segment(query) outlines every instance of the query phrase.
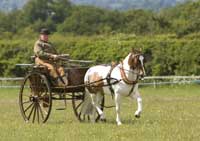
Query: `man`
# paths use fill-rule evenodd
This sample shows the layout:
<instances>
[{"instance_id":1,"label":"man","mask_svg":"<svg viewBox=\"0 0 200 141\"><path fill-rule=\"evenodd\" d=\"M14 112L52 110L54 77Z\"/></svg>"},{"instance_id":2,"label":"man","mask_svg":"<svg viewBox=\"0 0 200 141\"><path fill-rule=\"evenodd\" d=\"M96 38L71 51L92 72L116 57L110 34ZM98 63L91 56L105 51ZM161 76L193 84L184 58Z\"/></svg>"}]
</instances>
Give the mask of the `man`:
<instances>
[{"instance_id":1,"label":"man","mask_svg":"<svg viewBox=\"0 0 200 141\"><path fill-rule=\"evenodd\" d=\"M35 62L38 65L42 65L47 67L50 72L50 76L52 76L54 80L58 85L59 86L63 87L68 85L68 80L66 75L64 71L64 68L59 65L58 62L59 61L58 54L56 50L48 41L48 36L50 33L48 29L44 28L42 30L41 28L39 40L37 40L34 46L34 52L36 57Z\"/></svg>"}]
</instances>

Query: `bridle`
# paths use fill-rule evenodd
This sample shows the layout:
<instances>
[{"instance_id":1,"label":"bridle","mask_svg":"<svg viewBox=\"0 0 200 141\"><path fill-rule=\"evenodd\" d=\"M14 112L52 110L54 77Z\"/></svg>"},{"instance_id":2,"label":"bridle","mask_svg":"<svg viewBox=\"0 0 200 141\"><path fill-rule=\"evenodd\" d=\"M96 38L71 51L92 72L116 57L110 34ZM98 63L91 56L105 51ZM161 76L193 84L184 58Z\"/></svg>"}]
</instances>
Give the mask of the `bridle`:
<instances>
[{"instance_id":1,"label":"bridle","mask_svg":"<svg viewBox=\"0 0 200 141\"><path fill-rule=\"evenodd\" d=\"M91 84L105 80L107 81L107 84L102 86L109 86L109 88L111 92L112 98L114 94L114 91L112 87L112 85L114 85L120 82L121 81L122 81L129 85L132 85L132 87L130 91L129 90L129 95L131 94L134 88L134 87L138 82L140 74L135 72L132 70L128 70L124 68L123 60L122 62L121 60L120 65L115 66L111 66L111 68L109 72L106 77L107 78L101 79L100 80L87 84L88 85L91 87ZM112 79L111 74L114 68L116 68L117 66L120 70L121 78L123 79L119 79L119 80L115 78L113 78ZM131 73L136 74L137 76L136 80L132 81L128 79L125 73L125 71L127 71ZM140 54L137 54L133 56L135 57L139 56L139 58L141 65L143 65L142 62L144 58L144 57ZM140 58L141 55L143 58ZM94 85L93 87L95 87Z\"/></svg>"},{"instance_id":2,"label":"bridle","mask_svg":"<svg viewBox=\"0 0 200 141\"><path fill-rule=\"evenodd\" d=\"M120 72L122 79L126 84L131 85L135 85L138 81L140 74L141 73L135 72L133 71L135 70L128 70L124 68L124 66L123 61L120 62L121 66L122 67L118 67L120 68ZM142 54L138 53L130 56L130 58L131 56L133 60L134 58L139 56L138 60L140 61L140 64L143 70L142 70L144 74L145 72L143 65L143 61L144 57L143 58ZM128 71L130 73L136 74L137 76L136 80L132 81L128 79L125 73L125 71ZM136 70L137 67L136 65L136 67L132 67L132 69L135 68Z\"/></svg>"}]
</instances>

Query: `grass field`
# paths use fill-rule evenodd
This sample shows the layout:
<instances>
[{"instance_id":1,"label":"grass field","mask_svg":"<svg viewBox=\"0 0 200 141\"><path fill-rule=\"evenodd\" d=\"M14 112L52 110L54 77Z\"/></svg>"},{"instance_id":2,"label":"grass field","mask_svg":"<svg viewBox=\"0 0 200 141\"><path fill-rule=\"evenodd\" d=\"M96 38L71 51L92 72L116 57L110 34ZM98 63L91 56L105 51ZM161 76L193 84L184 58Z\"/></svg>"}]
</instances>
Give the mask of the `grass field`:
<instances>
[{"instance_id":1,"label":"grass field","mask_svg":"<svg viewBox=\"0 0 200 141\"><path fill-rule=\"evenodd\" d=\"M80 123L75 117L71 108L71 101L68 101L67 106L67 110L61 111L55 109L64 107L63 101L54 101L52 111L49 120L44 124L28 124L24 122L20 113L18 103L18 89L0 89L0 140L5 141L10 141L14 140L27 141L54 140L59 141L63 140L70 141L121 141L119 140L128 141L135 141L133 140L141 141L145 140L160 141L200 141L200 85L183 85L179 86L168 86L155 88L151 87L144 87L140 89L143 100L143 112L140 119L134 119L134 113L136 109L136 102L128 98L123 98L122 103L121 117L123 125L119 127L115 124L115 109L105 109L105 113L107 118L107 123L102 123L100 122L95 124L89 123ZM114 103L110 97L106 97L106 105L113 105Z\"/></svg>"}]
</instances>

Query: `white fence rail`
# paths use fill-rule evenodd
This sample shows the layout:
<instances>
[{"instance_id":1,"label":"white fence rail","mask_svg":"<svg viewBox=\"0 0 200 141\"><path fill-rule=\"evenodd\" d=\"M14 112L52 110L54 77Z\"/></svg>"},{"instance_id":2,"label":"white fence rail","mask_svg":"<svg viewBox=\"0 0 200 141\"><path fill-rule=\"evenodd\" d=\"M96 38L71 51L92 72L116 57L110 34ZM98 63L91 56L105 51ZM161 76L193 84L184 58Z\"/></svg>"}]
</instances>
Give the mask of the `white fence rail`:
<instances>
[{"instance_id":1,"label":"white fence rail","mask_svg":"<svg viewBox=\"0 0 200 141\"><path fill-rule=\"evenodd\" d=\"M2 79L0 76L0 88L20 88L21 83L24 78L22 77L8 78L3 77Z\"/></svg>"},{"instance_id":2,"label":"white fence rail","mask_svg":"<svg viewBox=\"0 0 200 141\"><path fill-rule=\"evenodd\" d=\"M153 85L155 87L158 85L166 85L173 84L171 85L176 84L185 84L196 83L200 83L200 76L149 76L151 77L145 77L143 82L142 80L141 86L142 85Z\"/></svg>"},{"instance_id":3,"label":"white fence rail","mask_svg":"<svg viewBox=\"0 0 200 141\"><path fill-rule=\"evenodd\" d=\"M139 84L143 86L147 85L151 85L155 87L159 85L165 85L182 84L199 83L200 85L200 76L148 76L147 78L146 76L142 82L141 80ZM0 88L20 88L21 83L24 78L23 77L9 78L1 78L0 76Z\"/></svg>"},{"instance_id":4,"label":"white fence rail","mask_svg":"<svg viewBox=\"0 0 200 141\"><path fill-rule=\"evenodd\" d=\"M11 78L3 78L5 77L1 78L0 76L0 81L21 81L25 78L21 77Z\"/></svg>"}]
</instances>

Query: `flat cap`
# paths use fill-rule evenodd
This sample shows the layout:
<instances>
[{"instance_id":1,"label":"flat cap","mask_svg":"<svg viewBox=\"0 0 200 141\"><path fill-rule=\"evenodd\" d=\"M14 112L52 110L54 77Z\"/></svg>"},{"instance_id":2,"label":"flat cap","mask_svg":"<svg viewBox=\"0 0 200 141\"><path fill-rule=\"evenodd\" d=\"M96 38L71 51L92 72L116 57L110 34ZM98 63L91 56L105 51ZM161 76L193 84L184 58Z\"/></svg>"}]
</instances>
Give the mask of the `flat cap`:
<instances>
[{"instance_id":1,"label":"flat cap","mask_svg":"<svg viewBox=\"0 0 200 141\"><path fill-rule=\"evenodd\" d=\"M43 28L40 30L40 34L42 34L49 35L50 33L50 32L47 28Z\"/></svg>"}]
</instances>

